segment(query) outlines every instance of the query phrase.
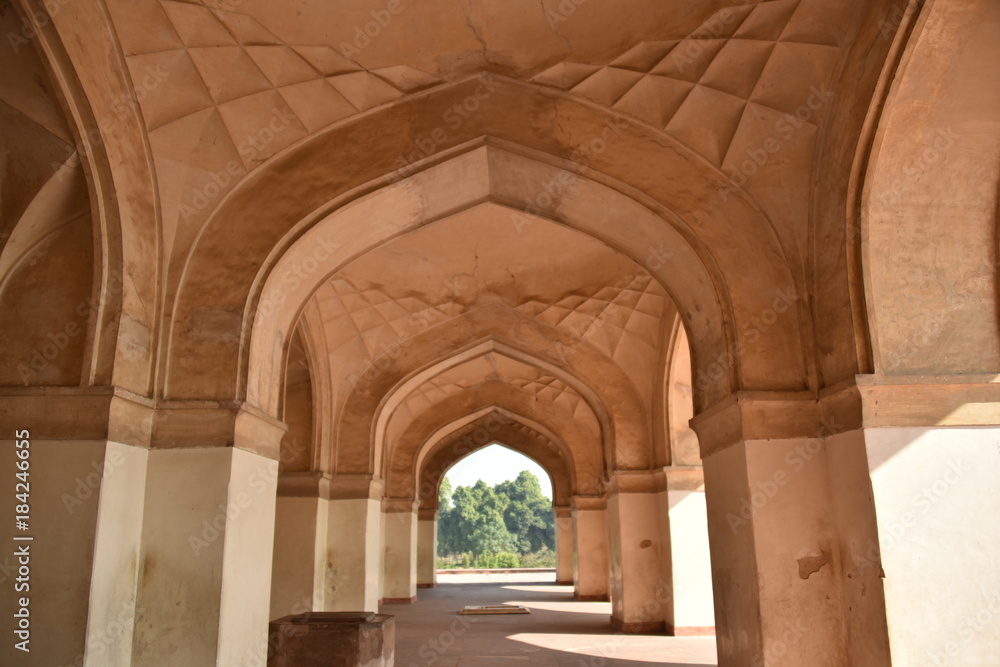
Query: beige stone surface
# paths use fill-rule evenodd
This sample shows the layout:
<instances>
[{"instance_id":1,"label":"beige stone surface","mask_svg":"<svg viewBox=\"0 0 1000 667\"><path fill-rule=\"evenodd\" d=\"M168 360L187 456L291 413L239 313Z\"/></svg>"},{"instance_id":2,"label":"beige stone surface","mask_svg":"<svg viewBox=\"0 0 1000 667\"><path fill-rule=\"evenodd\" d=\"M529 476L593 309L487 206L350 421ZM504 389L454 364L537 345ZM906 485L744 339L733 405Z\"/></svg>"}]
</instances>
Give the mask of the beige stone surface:
<instances>
[{"instance_id":1,"label":"beige stone surface","mask_svg":"<svg viewBox=\"0 0 1000 667\"><path fill-rule=\"evenodd\" d=\"M40 645L27 664L250 665L263 659L267 619L306 610L372 610L435 582L437 486L451 464L496 441L537 461L552 477L559 579L584 598L611 597L598 611L604 621L716 629L720 666L987 664L1000 652L994 621L996 428L1000 421L997 216L1000 175L1000 10L994 0L676 0L459 2L398 0L95 0L87 2L0 1L0 434L31 430L35 628ZM13 471L17 449L5 441L0 469ZM4 583L0 608L18 602ZM0 663L23 658L4 645Z\"/></svg>"}]
</instances>

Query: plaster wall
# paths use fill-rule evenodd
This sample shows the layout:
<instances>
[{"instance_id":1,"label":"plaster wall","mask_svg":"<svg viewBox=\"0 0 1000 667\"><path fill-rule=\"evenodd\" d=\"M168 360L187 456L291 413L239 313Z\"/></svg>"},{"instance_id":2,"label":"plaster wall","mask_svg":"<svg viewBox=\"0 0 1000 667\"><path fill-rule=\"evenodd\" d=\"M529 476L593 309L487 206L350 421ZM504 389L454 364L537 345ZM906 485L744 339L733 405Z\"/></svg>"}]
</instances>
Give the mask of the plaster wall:
<instances>
[{"instance_id":1,"label":"plaster wall","mask_svg":"<svg viewBox=\"0 0 1000 667\"><path fill-rule=\"evenodd\" d=\"M1000 428L992 427L912 428L870 428L865 430L874 501L878 520L878 548L870 550L873 567L880 559L884 581L889 640L894 665L928 664L979 667L996 664L1000 649L1000 521Z\"/></svg>"}]
</instances>

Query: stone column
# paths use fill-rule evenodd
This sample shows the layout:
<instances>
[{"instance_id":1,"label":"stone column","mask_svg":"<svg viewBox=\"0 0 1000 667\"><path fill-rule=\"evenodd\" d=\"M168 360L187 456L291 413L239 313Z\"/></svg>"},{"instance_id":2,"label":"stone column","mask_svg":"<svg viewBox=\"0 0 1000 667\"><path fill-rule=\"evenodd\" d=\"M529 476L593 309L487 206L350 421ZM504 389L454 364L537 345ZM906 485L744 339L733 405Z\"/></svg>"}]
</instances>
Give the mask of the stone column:
<instances>
[{"instance_id":1,"label":"stone column","mask_svg":"<svg viewBox=\"0 0 1000 667\"><path fill-rule=\"evenodd\" d=\"M383 489L382 481L367 475L337 475L332 480L327 541L330 574L340 583L335 590L327 590L325 611L378 611L379 595L382 566L382 523L381 500Z\"/></svg>"},{"instance_id":2,"label":"stone column","mask_svg":"<svg viewBox=\"0 0 1000 667\"><path fill-rule=\"evenodd\" d=\"M332 590L335 583L327 580L326 554L329 502L325 496L329 493L329 478L320 473L283 473L279 477L276 511L271 591L271 620L287 616L325 608L326 590Z\"/></svg>"},{"instance_id":3,"label":"stone column","mask_svg":"<svg viewBox=\"0 0 1000 667\"><path fill-rule=\"evenodd\" d=\"M1000 406L1000 389L991 376L934 377L933 384L920 379L858 376L857 391L863 414L863 427L831 437L831 451L842 450L838 457L870 474L874 513L862 531L856 529L852 537L849 562L843 563L853 581L882 577L888 641L893 665L966 665L980 667L995 664L1000 653L1000 568L996 567L1000 544ZM868 496L842 482L842 493L853 493L860 508L869 505ZM861 591L854 591L850 604L866 604ZM870 523L877 519L877 538L872 537ZM837 468L847 468L838 459Z\"/></svg>"},{"instance_id":4,"label":"stone column","mask_svg":"<svg viewBox=\"0 0 1000 667\"><path fill-rule=\"evenodd\" d=\"M574 550L575 546L574 523L571 507L553 507L555 518L557 563L556 574L556 584L561 585L574 585Z\"/></svg>"},{"instance_id":5,"label":"stone column","mask_svg":"<svg viewBox=\"0 0 1000 667\"><path fill-rule=\"evenodd\" d=\"M2 397L6 408L0 411L0 469L5 491L0 497L0 509L6 519L0 533L5 545L0 558L0 605L4 609L6 632L0 647L0 664L34 666L67 665L103 665L125 667L131 664L149 436L116 428L114 413L149 417L149 407L110 395L85 395L75 388L32 395L26 391ZM16 635L25 598L30 635ZM28 496L17 498L15 484L27 479ZM15 525L15 516L24 515L23 500L28 505L24 530ZM26 638L28 652L16 648Z\"/></svg>"},{"instance_id":6,"label":"stone column","mask_svg":"<svg viewBox=\"0 0 1000 667\"><path fill-rule=\"evenodd\" d=\"M704 475L701 467L678 467L672 466L664 469L667 484L665 504L660 506L668 507L671 554L669 565L672 569L673 593L673 622L675 635L714 635L715 628L710 551L708 533L708 522L704 486Z\"/></svg>"},{"instance_id":7,"label":"stone column","mask_svg":"<svg viewBox=\"0 0 1000 667\"><path fill-rule=\"evenodd\" d=\"M663 474L650 471L615 471L608 482L608 509L610 584L610 593L612 605L612 627L627 633L660 632L672 629L672 576L669 564L670 550L669 529L666 525L665 508L661 508L665 486Z\"/></svg>"},{"instance_id":8,"label":"stone column","mask_svg":"<svg viewBox=\"0 0 1000 667\"><path fill-rule=\"evenodd\" d=\"M867 474L850 452L834 450L828 439L833 421L823 416L825 408L809 393L746 393L736 394L691 420L702 445L720 667L751 665L764 667L814 664L817 656L839 656L842 664L873 666L891 664L879 645L884 642L884 619L878 612L882 586L876 574L850 578L843 562L868 531L874 515L864 501L871 494Z\"/></svg>"},{"instance_id":9,"label":"stone column","mask_svg":"<svg viewBox=\"0 0 1000 667\"><path fill-rule=\"evenodd\" d=\"M409 604L415 602L417 598L418 503L413 499L388 498L383 501L384 519L384 604Z\"/></svg>"},{"instance_id":10,"label":"stone column","mask_svg":"<svg viewBox=\"0 0 1000 667\"><path fill-rule=\"evenodd\" d=\"M227 422L228 409L205 409L200 406L172 410L163 415L148 456L134 647L132 667L149 667L171 664L258 664L266 655L277 480L277 454L283 426L244 408L232 424ZM200 436L208 446L189 446Z\"/></svg>"},{"instance_id":11,"label":"stone column","mask_svg":"<svg viewBox=\"0 0 1000 667\"><path fill-rule=\"evenodd\" d=\"M420 508L418 512L418 530L417 540L418 544L417 561L417 588L432 588L436 586L436 560L437 538L437 510L430 508Z\"/></svg>"},{"instance_id":12,"label":"stone column","mask_svg":"<svg viewBox=\"0 0 1000 667\"><path fill-rule=\"evenodd\" d=\"M607 500L602 496L574 496L571 500L576 544L574 564L574 588L577 599L584 601L607 601L609 597L609 566L608 545Z\"/></svg>"}]
</instances>

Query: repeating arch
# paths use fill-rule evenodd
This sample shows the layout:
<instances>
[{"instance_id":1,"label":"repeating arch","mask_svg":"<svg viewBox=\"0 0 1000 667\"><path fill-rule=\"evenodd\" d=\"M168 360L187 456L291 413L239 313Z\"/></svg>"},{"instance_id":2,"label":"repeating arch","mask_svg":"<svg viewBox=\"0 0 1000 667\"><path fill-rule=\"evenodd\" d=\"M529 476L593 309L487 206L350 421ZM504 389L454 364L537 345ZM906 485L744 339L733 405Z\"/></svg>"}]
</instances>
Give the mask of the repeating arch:
<instances>
[{"instance_id":1,"label":"repeating arch","mask_svg":"<svg viewBox=\"0 0 1000 667\"><path fill-rule=\"evenodd\" d=\"M402 154L407 141L396 128L365 133L373 122L394 120L374 114L323 132L257 171L224 200L204 228L176 294L163 388L167 396L211 398L241 396L271 411L273 389L266 388L278 364L268 360L279 351L295 314L318 274L295 281L291 268L307 262L322 240L337 266L385 239L464 205L493 199L522 211L528 209L594 234L649 267L676 301L696 343L696 365L700 371L699 405L710 405L738 385L774 389L803 387L807 381L797 318L805 303L794 304L791 315L769 328L766 342L746 333L752 318L767 310L780 293L799 302L795 285L766 216L741 194L730 194L723 175L671 141L665 141L643 182L629 184L624 172L633 150L649 148L650 129L624 124L610 149L585 167L573 162L575 148L566 136L539 135L510 127L504 120L514 108L530 116L543 99L549 115L553 104L592 136L613 113L529 85L504 81L476 116L456 130L432 161L420 172L399 180L391 156ZM465 93L473 83L460 82L399 103L391 113L420 120L406 128L407 135L433 129L427 108ZM212 351L234 336L242 341L240 360L213 360ZM389 219L378 229L363 230L354 221L360 214ZM180 378L195 367L212 370L195 386ZM366 145L364 160L356 153L359 137L378 135L379 146ZM208 285L232 284L210 303L203 302ZM551 196L552 183L565 183L574 196ZM495 148L505 141L526 147L520 154ZM340 233L333 239L325 222L335 219ZM527 158L524 153L533 151L549 158ZM490 135L489 148L474 148ZM792 353L769 359L777 349ZM742 303L739 314L733 311L732 302ZM446 180L447 188L431 187Z\"/></svg>"},{"instance_id":2,"label":"repeating arch","mask_svg":"<svg viewBox=\"0 0 1000 667\"><path fill-rule=\"evenodd\" d=\"M463 458L494 442L499 443L532 459L548 472L553 481L553 503L558 506L568 505L570 496L574 494L580 482L572 455L558 439L542 425L511 411L493 406L445 427L432 439L423 444L414 463L413 492L423 508L437 508L438 487L448 469ZM486 439L475 437L477 430L488 434Z\"/></svg>"}]
</instances>

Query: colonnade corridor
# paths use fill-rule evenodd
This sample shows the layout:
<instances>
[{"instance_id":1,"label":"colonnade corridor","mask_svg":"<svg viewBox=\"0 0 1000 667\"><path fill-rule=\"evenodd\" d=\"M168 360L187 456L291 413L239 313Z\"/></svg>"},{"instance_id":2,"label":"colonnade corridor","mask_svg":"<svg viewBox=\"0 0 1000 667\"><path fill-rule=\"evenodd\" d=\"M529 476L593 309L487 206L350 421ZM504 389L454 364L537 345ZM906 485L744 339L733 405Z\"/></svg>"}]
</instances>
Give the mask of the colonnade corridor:
<instances>
[{"instance_id":1,"label":"colonnade corridor","mask_svg":"<svg viewBox=\"0 0 1000 667\"><path fill-rule=\"evenodd\" d=\"M715 636L674 637L628 634L613 631L609 622L611 607L610 602L582 602L574 599L572 585L555 585L555 574L550 572L521 573L441 574L435 588L420 589L417 602L410 605L384 605L380 611L395 616L396 634L395 665L401 667L483 667L495 665L539 665L585 667L622 667L652 665L671 667L717 665ZM531 614L503 615L457 615L463 607L513 603L528 608Z\"/></svg>"}]
</instances>

